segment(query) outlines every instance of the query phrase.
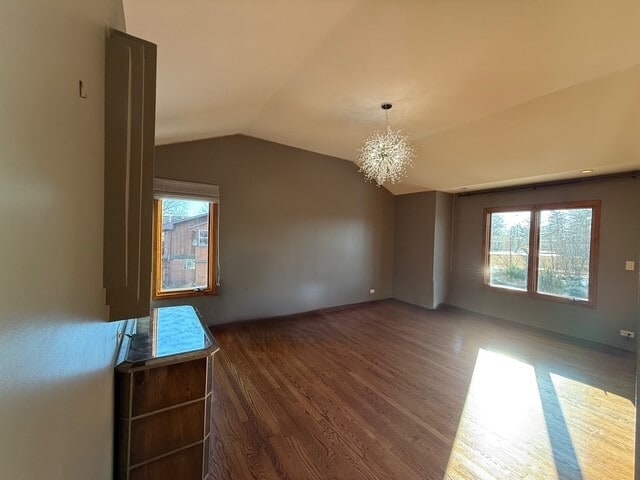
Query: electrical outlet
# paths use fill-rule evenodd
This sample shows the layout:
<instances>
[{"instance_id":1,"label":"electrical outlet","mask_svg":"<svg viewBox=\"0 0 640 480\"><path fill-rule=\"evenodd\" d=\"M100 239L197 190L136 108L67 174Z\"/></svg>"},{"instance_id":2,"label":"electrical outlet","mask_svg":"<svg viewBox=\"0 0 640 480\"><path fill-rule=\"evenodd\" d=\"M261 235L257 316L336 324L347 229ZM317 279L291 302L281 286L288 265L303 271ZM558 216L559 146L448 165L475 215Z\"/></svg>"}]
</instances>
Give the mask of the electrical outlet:
<instances>
[{"instance_id":1,"label":"electrical outlet","mask_svg":"<svg viewBox=\"0 0 640 480\"><path fill-rule=\"evenodd\" d=\"M625 270L628 271L634 271L635 267L635 262L631 260L627 260L625 263Z\"/></svg>"},{"instance_id":2,"label":"electrical outlet","mask_svg":"<svg viewBox=\"0 0 640 480\"><path fill-rule=\"evenodd\" d=\"M375 294L375 289L373 288L370 289L370 294Z\"/></svg>"},{"instance_id":3,"label":"electrical outlet","mask_svg":"<svg viewBox=\"0 0 640 480\"><path fill-rule=\"evenodd\" d=\"M625 337L628 338L634 338L635 336L635 332L624 330L620 330L620 335Z\"/></svg>"}]
</instances>

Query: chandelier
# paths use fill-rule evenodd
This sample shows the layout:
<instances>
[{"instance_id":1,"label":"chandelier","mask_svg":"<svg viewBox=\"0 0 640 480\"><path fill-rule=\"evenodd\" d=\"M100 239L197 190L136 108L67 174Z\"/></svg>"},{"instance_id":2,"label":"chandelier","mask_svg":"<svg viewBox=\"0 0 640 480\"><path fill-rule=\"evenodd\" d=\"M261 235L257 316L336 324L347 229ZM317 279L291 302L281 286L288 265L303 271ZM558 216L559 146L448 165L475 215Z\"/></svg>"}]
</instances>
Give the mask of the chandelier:
<instances>
[{"instance_id":1,"label":"chandelier","mask_svg":"<svg viewBox=\"0 0 640 480\"><path fill-rule=\"evenodd\" d=\"M373 181L379 186L386 182L396 183L404 177L408 168L412 166L415 154L414 149L408 144L408 137L402 134L401 130L392 130L389 124L388 115L388 110L392 108L392 103L385 102L380 106L385 112L387 126L386 131L375 131L366 139L358 151L357 163L366 180Z\"/></svg>"}]
</instances>

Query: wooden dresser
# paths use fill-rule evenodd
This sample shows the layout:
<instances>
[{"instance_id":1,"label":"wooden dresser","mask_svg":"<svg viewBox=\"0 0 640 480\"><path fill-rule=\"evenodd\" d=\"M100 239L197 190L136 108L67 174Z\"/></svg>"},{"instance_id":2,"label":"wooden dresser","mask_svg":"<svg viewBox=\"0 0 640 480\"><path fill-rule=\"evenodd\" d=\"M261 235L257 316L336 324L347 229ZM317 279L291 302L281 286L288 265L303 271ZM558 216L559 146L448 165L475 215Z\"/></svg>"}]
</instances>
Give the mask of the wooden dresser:
<instances>
[{"instance_id":1,"label":"wooden dresser","mask_svg":"<svg viewBox=\"0 0 640 480\"><path fill-rule=\"evenodd\" d=\"M198 313L191 305L153 309L150 317L135 320L127 329L116 366L116 416L116 463L115 478L119 480L198 480L209 479L209 447L213 357L218 348L214 339L202 322Z\"/></svg>"}]
</instances>

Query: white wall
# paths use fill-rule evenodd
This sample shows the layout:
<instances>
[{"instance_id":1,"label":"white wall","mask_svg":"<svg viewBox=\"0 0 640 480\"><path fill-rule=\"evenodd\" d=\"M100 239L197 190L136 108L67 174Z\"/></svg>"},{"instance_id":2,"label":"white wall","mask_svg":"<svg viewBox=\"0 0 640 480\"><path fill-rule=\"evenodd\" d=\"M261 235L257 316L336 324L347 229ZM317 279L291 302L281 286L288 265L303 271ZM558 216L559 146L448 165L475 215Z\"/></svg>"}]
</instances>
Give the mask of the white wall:
<instances>
[{"instance_id":1,"label":"white wall","mask_svg":"<svg viewBox=\"0 0 640 480\"><path fill-rule=\"evenodd\" d=\"M0 433L0 477L15 480L40 478L72 480L111 479L112 460L112 364L118 325L105 323L106 311L102 287L103 141L104 41L106 23L123 28L122 5L114 0L13 0L0 3L0 226ZM88 99L78 98L78 79L85 81Z\"/></svg>"}]
</instances>

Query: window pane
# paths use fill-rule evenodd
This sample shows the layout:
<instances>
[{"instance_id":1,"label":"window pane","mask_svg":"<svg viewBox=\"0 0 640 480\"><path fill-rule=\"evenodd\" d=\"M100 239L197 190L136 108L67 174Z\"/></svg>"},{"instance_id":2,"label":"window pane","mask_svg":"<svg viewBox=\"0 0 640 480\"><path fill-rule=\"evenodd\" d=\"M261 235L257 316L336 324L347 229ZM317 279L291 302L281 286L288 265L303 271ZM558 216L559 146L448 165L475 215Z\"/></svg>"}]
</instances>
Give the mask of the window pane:
<instances>
[{"instance_id":1,"label":"window pane","mask_svg":"<svg viewBox=\"0 0 640 480\"><path fill-rule=\"evenodd\" d=\"M209 257L208 240L210 203L206 201L196 201L166 198L161 200L162 226L162 283L160 291L164 292L180 290L191 290L208 287Z\"/></svg>"},{"instance_id":2,"label":"window pane","mask_svg":"<svg viewBox=\"0 0 640 480\"><path fill-rule=\"evenodd\" d=\"M491 213L489 260L489 282L491 286L527 291L528 260L530 236L530 223L531 215L529 211Z\"/></svg>"},{"instance_id":3,"label":"window pane","mask_svg":"<svg viewBox=\"0 0 640 480\"><path fill-rule=\"evenodd\" d=\"M553 295L587 301L589 297L591 238L592 208L580 208L578 209L566 209L544 210L540 211L540 243L538 259L538 293Z\"/></svg>"}]
</instances>

